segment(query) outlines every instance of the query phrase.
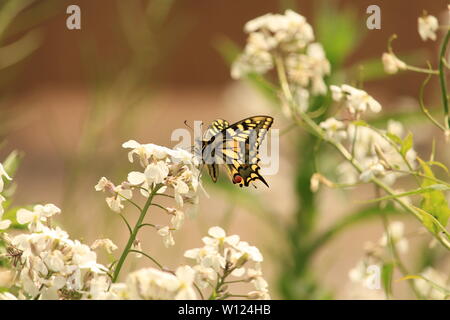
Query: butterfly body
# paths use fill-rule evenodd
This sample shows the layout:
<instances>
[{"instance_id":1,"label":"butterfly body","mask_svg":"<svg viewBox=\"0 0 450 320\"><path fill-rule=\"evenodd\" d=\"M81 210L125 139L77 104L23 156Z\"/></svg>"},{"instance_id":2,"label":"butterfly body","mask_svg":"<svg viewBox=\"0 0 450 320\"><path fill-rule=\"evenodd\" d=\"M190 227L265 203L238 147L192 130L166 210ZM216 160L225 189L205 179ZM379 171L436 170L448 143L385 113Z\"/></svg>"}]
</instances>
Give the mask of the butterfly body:
<instances>
[{"instance_id":1,"label":"butterfly body","mask_svg":"<svg viewBox=\"0 0 450 320\"><path fill-rule=\"evenodd\" d=\"M202 142L202 156L203 162L207 165L209 174L215 183L218 177L220 164L224 164L227 169L233 183L241 186L247 186L254 181L259 180L267 186L269 186L259 172L259 148L266 134L273 122L273 118L268 116L256 116L247 118L230 125L226 120L220 119L215 120L209 127Z\"/></svg>"}]
</instances>

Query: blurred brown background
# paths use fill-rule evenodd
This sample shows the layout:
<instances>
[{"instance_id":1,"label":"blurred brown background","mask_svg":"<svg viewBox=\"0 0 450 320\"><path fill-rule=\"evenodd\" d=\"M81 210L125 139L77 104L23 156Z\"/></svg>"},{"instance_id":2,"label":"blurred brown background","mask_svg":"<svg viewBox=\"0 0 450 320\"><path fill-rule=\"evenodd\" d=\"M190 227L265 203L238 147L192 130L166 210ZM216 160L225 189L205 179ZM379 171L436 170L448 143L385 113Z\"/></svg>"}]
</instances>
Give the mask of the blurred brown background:
<instances>
[{"instance_id":1,"label":"blurred brown background","mask_svg":"<svg viewBox=\"0 0 450 320\"><path fill-rule=\"evenodd\" d=\"M227 38L243 46L245 41L243 26L246 21L268 12L279 12L284 1L261 1L191 0L175 1L165 21L152 32L147 32L135 10L142 5L142 1L76 0L70 1L49 1L42 9L38 0L17 17L18 22L11 25L10 32L17 31L18 37L26 28L37 28L41 34L41 44L30 56L0 73L1 93L0 108L8 115L6 145L1 151L2 156L15 148L26 154L16 180L19 186L16 198L18 204L52 202L68 210L62 216L63 224L78 237L83 237L89 242L99 236L113 238L119 245L125 240L125 229L117 217L105 208L104 195L94 192L93 187L100 176L107 175L119 182L126 173L126 152L119 145L129 139L171 146L170 135L173 129L183 127L183 121L201 120L207 123L220 116L234 121L256 112L263 113L268 110L261 97L249 96L239 102L236 96L239 89L229 76L229 67L216 48L221 39ZM362 0L354 1L329 1L322 2L335 5L343 9L351 7L360 18L360 27L365 34L364 39L345 64L351 65L369 58L378 57L386 50L387 40L394 32L400 36L394 43L395 51L401 55L419 47L433 60L437 43L421 41L417 32L417 19L424 9L438 17L446 7L447 1ZM209 226L223 222L230 207L230 200L213 191L209 199L202 199L199 221L190 221L174 238L182 247L163 249L159 237L148 234L142 239L144 249L152 250L154 256L162 256L163 263L172 266L183 261L181 254L186 249L200 245L200 237ZM347 272L362 254L362 242L380 237L382 227L378 224L348 233L331 245L318 265L334 263L336 268L324 275L329 285L337 289L346 282ZM407 97L416 95L424 76L408 73L369 83L366 88L382 102L385 108L395 108L399 104L415 104ZM294 206L289 157L292 153L290 145L281 143L281 153L286 157L281 163L279 176L269 178L270 189L257 189L282 215L279 219L287 219ZM242 238L260 247L267 257L277 240L271 236L270 229L248 210L233 208L233 217L228 223L230 232L241 234ZM324 202L323 226L327 225L342 213L337 204L345 204L349 200L331 195ZM366 8L373 4L381 6L382 30L366 30ZM70 3L81 6L81 30L67 30L65 9ZM318 1L293 1L312 25ZM343 249L348 253L342 260L336 252ZM268 263L269 278L275 272ZM275 122L275 127L281 129L286 125ZM147 261L139 261L139 265L147 265Z\"/></svg>"},{"instance_id":2,"label":"blurred brown background","mask_svg":"<svg viewBox=\"0 0 450 320\"><path fill-rule=\"evenodd\" d=\"M243 45L245 40L243 25L250 19L269 12L279 12L283 2L277 0L259 1L255 0L237 1L215 0L176 1L166 25L181 25L172 39L167 39L167 34L162 34L160 41L172 43L174 50L161 58L165 63L154 71L157 75L156 85L164 87L201 88L226 85L230 80L228 67L214 48L215 41L221 37L225 36ZM66 18L64 1L58 1L61 7L53 16L38 26L43 28L45 40L42 45L33 56L24 63L25 72L20 78L20 89L26 91L39 89L46 85L71 86L85 85L86 76L83 72L81 45L87 39L94 42L99 52L99 60L115 57L118 66L127 56L127 44L123 43L117 11L118 7L114 1L106 0L65 1L68 4L78 4L82 11L82 29L71 31L64 26ZM344 8L352 6L361 18L360 28L367 34L360 47L350 58L350 62L381 54L386 48L387 39L394 33L400 36L395 43L396 52L408 51L422 44L417 31L417 17L422 14L424 7L431 14L439 15L448 1L442 0L431 1L415 0L406 2L402 0L376 1L359 0L355 1L348 0L336 1L323 1L332 3ZM382 30L366 30L366 8L373 4L380 6L382 14ZM411 76L404 76L401 82L394 78L387 87L393 92L407 94L416 93L406 82ZM293 1L307 18L309 22L314 23L314 9L321 1ZM158 51L159 41L151 45Z\"/></svg>"}]
</instances>

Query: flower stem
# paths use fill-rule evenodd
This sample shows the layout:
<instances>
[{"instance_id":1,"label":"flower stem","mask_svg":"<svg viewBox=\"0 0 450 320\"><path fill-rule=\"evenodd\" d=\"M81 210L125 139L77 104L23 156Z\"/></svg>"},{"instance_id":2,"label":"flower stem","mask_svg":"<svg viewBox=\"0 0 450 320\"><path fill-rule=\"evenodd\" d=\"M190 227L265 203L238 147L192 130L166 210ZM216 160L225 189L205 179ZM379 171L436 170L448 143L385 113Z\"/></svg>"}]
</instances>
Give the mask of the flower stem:
<instances>
[{"instance_id":1,"label":"flower stem","mask_svg":"<svg viewBox=\"0 0 450 320\"><path fill-rule=\"evenodd\" d=\"M439 72L435 70L432 70L424 68L417 67L409 65L405 66L406 70L412 71L420 73L423 73L431 75L439 75Z\"/></svg>"},{"instance_id":2,"label":"flower stem","mask_svg":"<svg viewBox=\"0 0 450 320\"><path fill-rule=\"evenodd\" d=\"M419 96L419 104L423 113L432 121L434 125L445 132L447 129L440 124L429 112L424 103L424 90L429 81L431 77L429 74L422 84L420 89Z\"/></svg>"},{"instance_id":3,"label":"flower stem","mask_svg":"<svg viewBox=\"0 0 450 320\"><path fill-rule=\"evenodd\" d=\"M135 240L140 227L147 213L148 209L152 203L153 198L156 193L161 186L156 186L151 192L144 206L141 211L139 218L134 227L126 245L118 261L117 265L114 270L112 281L113 283L117 281L120 271L125 261L127 256L130 252L130 250Z\"/></svg>"},{"instance_id":4,"label":"flower stem","mask_svg":"<svg viewBox=\"0 0 450 320\"><path fill-rule=\"evenodd\" d=\"M449 109L448 104L448 97L446 80L444 67L445 63L445 55L447 47L448 42L450 38L450 30L448 30L443 41L441 45L439 56L439 75L442 97L442 101L444 110L445 118L447 129L449 129L450 127Z\"/></svg>"}]
</instances>

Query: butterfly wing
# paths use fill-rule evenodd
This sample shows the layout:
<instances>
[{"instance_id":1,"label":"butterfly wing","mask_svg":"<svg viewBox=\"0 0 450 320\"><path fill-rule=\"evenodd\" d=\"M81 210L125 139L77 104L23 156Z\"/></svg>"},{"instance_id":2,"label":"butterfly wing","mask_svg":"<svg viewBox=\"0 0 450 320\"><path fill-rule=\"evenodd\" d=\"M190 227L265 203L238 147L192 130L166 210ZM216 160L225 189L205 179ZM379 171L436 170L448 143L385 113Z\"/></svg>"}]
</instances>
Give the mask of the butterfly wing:
<instances>
[{"instance_id":1,"label":"butterfly wing","mask_svg":"<svg viewBox=\"0 0 450 320\"><path fill-rule=\"evenodd\" d=\"M215 158L215 151L217 148L217 143L221 143L215 138L225 129L230 125L226 120L221 119L217 119L209 126L203 138L202 156L205 164L207 165L209 175L214 182L216 182L218 178L219 170L218 164Z\"/></svg>"},{"instance_id":2,"label":"butterfly wing","mask_svg":"<svg viewBox=\"0 0 450 320\"><path fill-rule=\"evenodd\" d=\"M208 134L212 137L205 142L205 146L204 150L208 150L209 159L208 169L213 181L217 180L218 171L217 164L222 163L226 164L229 173L233 183L248 187L251 181L261 180L267 186L269 185L260 174L259 157L259 148L268 130L271 126L273 122L273 118L268 116L254 116L230 125L224 120L217 120L211 125ZM218 131L219 127L222 130Z\"/></svg>"},{"instance_id":3,"label":"butterfly wing","mask_svg":"<svg viewBox=\"0 0 450 320\"><path fill-rule=\"evenodd\" d=\"M266 116L256 116L242 120L230 126L229 132L232 137L231 148L227 147L223 149L232 161L227 161L227 167L233 183L248 187L252 181L260 180L262 182L267 186L269 186L259 172L260 168L259 164L260 160L259 153L259 148L273 122L273 118ZM235 134L233 135L230 129L233 129ZM228 151L228 150L237 151L234 153ZM230 142L226 141L229 147Z\"/></svg>"}]
</instances>

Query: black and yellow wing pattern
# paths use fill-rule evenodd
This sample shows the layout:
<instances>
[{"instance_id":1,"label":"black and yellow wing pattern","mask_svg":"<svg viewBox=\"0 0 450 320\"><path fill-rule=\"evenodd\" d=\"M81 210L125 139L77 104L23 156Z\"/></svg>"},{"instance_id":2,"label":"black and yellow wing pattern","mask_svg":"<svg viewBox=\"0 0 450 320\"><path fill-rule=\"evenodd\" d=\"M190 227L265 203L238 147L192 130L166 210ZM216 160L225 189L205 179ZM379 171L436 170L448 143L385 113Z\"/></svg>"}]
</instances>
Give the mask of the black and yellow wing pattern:
<instances>
[{"instance_id":1,"label":"black and yellow wing pattern","mask_svg":"<svg viewBox=\"0 0 450 320\"><path fill-rule=\"evenodd\" d=\"M218 164L224 164L226 167L233 183L248 187L252 181L260 180L267 186L269 186L259 172L260 166L259 148L266 134L273 122L273 118L269 116L254 116L242 120L231 125L226 120L220 119L215 120L209 127L205 134L202 144L202 154L203 162L207 165L209 174L214 182L217 181L219 170Z\"/></svg>"}]
</instances>

